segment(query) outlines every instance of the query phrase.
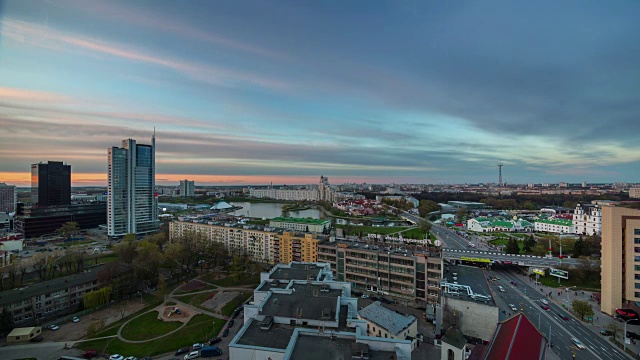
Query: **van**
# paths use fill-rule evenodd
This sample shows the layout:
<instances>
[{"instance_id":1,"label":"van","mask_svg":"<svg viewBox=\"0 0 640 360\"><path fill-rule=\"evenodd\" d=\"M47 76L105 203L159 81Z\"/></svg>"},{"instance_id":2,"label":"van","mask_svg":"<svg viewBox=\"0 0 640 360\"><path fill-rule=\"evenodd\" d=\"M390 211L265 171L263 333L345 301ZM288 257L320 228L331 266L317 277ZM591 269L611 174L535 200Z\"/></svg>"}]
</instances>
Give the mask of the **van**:
<instances>
[{"instance_id":1,"label":"van","mask_svg":"<svg viewBox=\"0 0 640 360\"><path fill-rule=\"evenodd\" d=\"M204 346L200 351L200 357L209 357L221 355L223 354L222 350L219 347L215 346Z\"/></svg>"}]
</instances>

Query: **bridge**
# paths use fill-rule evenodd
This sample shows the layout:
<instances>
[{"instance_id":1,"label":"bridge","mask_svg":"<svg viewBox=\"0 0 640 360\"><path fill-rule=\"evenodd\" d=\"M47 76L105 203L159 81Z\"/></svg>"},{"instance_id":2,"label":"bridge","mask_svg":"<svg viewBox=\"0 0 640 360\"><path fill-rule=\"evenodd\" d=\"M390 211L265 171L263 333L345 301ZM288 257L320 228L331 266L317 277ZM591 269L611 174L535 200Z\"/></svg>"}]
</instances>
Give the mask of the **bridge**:
<instances>
[{"instance_id":1,"label":"bridge","mask_svg":"<svg viewBox=\"0 0 640 360\"><path fill-rule=\"evenodd\" d=\"M497 252L460 249L456 249L442 248L443 259L455 260L472 259L480 259L505 264L511 264L523 266L531 266L544 268L562 265L566 265L571 267L575 267L579 264L579 260L569 258L560 260L557 258L542 257L533 255L513 254L508 254Z\"/></svg>"}]
</instances>

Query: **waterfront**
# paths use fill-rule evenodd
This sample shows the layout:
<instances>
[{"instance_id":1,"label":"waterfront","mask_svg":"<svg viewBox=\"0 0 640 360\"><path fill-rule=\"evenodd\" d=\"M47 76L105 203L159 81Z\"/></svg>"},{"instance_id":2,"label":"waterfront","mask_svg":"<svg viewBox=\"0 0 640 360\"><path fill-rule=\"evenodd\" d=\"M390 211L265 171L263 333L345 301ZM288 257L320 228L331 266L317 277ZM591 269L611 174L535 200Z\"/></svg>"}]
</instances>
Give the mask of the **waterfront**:
<instances>
[{"instance_id":1,"label":"waterfront","mask_svg":"<svg viewBox=\"0 0 640 360\"><path fill-rule=\"evenodd\" d=\"M231 213L232 215L239 216L244 216L256 218L264 218L271 219L282 215L282 207L291 204L283 203L260 203L238 202L230 202L231 205L236 206L241 206L242 208ZM289 217L304 218L310 217L315 219L324 218L324 216L316 209L305 209L307 210L295 211L289 211Z\"/></svg>"}]
</instances>

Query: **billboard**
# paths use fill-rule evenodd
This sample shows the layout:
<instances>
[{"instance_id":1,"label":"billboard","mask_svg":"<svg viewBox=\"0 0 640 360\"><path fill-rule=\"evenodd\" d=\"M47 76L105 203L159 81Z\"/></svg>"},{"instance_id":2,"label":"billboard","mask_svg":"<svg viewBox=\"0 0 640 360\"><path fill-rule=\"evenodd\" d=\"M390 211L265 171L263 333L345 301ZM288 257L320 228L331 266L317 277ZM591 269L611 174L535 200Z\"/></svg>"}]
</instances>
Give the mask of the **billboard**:
<instances>
[{"instance_id":1,"label":"billboard","mask_svg":"<svg viewBox=\"0 0 640 360\"><path fill-rule=\"evenodd\" d=\"M545 276L545 272L544 269L533 268L532 271L535 274L537 274L541 276Z\"/></svg>"},{"instance_id":2,"label":"billboard","mask_svg":"<svg viewBox=\"0 0 640 360\"><path fill-rule=\"evenodd\" d=\"M459 259L463 261L476 262L487 263L491 263L491 261L490 259L478 258L474 258L462 256L462 257Z\"/></svg>"},{"instance_id":3,"label":"billboard","mask_svg":"<svg viewBox=\"0 0 640 360\"><path fill-rule=\"evenodd\" d=\"M551 268L550 269L550 275L565 279L568 279L568 273L567 271Z\"/></svg>"}]
</instances>

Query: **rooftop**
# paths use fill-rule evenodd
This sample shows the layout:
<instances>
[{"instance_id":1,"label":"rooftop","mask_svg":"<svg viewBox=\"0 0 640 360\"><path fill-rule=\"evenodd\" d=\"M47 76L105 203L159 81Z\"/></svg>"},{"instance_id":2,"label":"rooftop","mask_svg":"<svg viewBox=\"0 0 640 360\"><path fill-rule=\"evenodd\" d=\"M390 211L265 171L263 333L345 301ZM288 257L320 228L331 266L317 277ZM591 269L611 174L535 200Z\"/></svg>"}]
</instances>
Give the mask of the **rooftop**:
<instances>
[{"instance_id":1,"label":"rooftop","mask_svg":"<svg viewBox=\"0 0 640 360\"><path fill-rule=\"evenodd\" d=\"M456 281L458 286L467 287L471 290L472 294L469 294L468 290L460 288L458 294L443 291L443 295L450 298L459 298L463 300L485 303L492 306L496 306L495 302L492 296L482 269L473 266L455 265L449 265L444 268L448 271L443 275L447 283L452 284ZM453 281L454 273L456 273L456 280ZM474 296L479 294L481 297Z\"/></svg>"},{"instance_id":2,"label":"rooftop","mask_svg":"<svg viewBox=\"0 0 640 360\"><path fill-rule=\"evenodd\" d=\"M338 303L338 297L342 295L342 290L337 290L321 291L321 286L315 285L294 285L293 288L296 291L291 294L284 294L272 293L263 307L261 314L278 317L333 321L336 317L336 310Z\"/></svg>"},{"instance_id":3,"label":"rooftop","mask_svg":"<svg viewBox=\"0 0 640 360\"><path fill-rule=\"evenodd\" d=\"M271 280L265 280L261 285L256 288L256 291L268 291L272 289L283 289L287 287L289 283L289 280L282 280L275 279Z\"/></svg>"},{"instance_id":4,"label":"rooftop","mask_svg":"<svg viewBox=\"0 0 640 360\"><path fill-rule=\"evenodd\" d=\"M292 352L291 359L319 360L332 359L346 359L359 358L360 355L368 354L367 360L386 360L395 358L395 352L387 351L379 351L370 349L365 343L356 343L355 337L335 337L314 335L300 334L297 339L296 343Z\"/></svg>"},{"instance_id":5,"label":"rooftop","mask_svg":"<svg viewBox=\"0 0 640 360\"><path fill-rule=\"evenodd\" d=\"M289 267L289 265L281 266L283 265L277 265L275 270L270 275L270 279L289 280L316 280L321 271L323 267L313 264L309 264L291 263Z\"/></svg>"},{"instance_id":6,"label":"rooftop","mask_svg":"<svg viewBox=\"0 0 640 360\"><path fill-rule=\"evenodd\" d=\"M331 221L322 219L304 218L282 217L275 217L270 220L270 221L277 222L283 222L296 223L307 224L320 225L325 224L330 222Z\"/></svg>"},{"instance_id":7,"label":"rooftop","mask_svg":"<svg viewBox=\"0 0 640 360\"><path fill-rule=\"evenodd\" d=\"M365 319L373 322L397 336L401 332L409 327L409 326L417 320L413 315L404 315L392 310L385 308L378 300L358 312L359 316Z\"/></svg>"},{"instance_id":8,"label":"rooftop","mask_svg":"<svg viewBox=\"0 0 640 360\"><path fill-rule=\"evenodd\" d=\"M467 342L461 330L453 326L447 330L442 339L442 341L454 346L459 349L463 348Z\"/></svg>"},{"instance_id":9,"label":"rooftop","mask_svg":"<svg viewBox=\"0 0 640 360\"><path fill-rule=\"evenodd\" d=\"M572 224L572 220L558 219L540 219L535 221L538 222L555 225L566 226L571 226Z\"/></svg>"},{"instance_id":10,"label":"rooftop","mask_svg":"<svg viewBox=\"0 0 640 360\"><path fill-rule=\"evenodd\" d=\"M282 349L286 349L289 343L294 330L294 327L288 325L274 324L267 330L261 329L261 321L254 319L250 319L251 323L247 327L245 331L239 339L235 343L243 345Z\"/></svg>"},{"instance_id":11,"label":"rooftop","mask_svg":"<svg viewBox=\"0 0 640 360\"><path fill-rule=\"evenodd\" d=\"M499 323L493 338L485 355L485 359L503 359L532 360L543 359L545 355L546 341L543 336L523 314L520 313L500 323Z\"/></svg>"},{"instance_id":12,"label":"rooftop","mask_svg":"<svg viewBox=\"0 0 640 360\"><path fill-rule=\"evenodd\" d=\"M0 306L7 305L23 299L29 299L35 296L52 292L64 289L81 284L98 280L96 275L100 267L99 267L83 273L59 278L42 282L39 282L20 289L14 289L0 292Z\"/></svg>"}]
</instances>

